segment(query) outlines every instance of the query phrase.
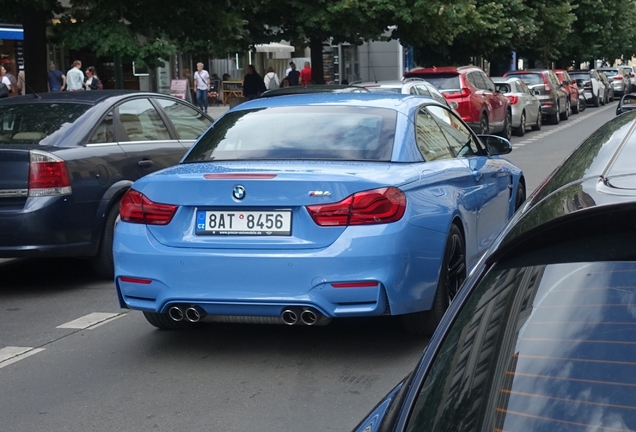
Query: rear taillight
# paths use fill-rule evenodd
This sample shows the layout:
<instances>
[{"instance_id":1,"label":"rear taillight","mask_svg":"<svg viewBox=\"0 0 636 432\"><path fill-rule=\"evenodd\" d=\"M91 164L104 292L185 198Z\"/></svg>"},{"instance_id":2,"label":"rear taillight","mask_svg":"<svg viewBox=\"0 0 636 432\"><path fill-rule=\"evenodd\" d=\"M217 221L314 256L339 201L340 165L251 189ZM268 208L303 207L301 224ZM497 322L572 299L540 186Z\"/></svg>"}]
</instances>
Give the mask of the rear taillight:
<instances>
[{"instance_id":1,"label":"rear taillight","mask_svg":"<svg viewBox=\"0 0 636 432\"><path fill-rule=\"evenodd\" d=\"M511 95L507 95L506 98L510 101L511 105L515 105L518 101L518 96Z\"/></svg>"},{"instance_id":2,"label":"rear taillight","mask_svg":"<svg viewBox=\"0 0 636 432\"><path fill-rule=\"evenodd\" d=\"M466 87L462 87L459 93L443 93L444 96L448 99L453 99L466 97L470 95L471 94L471 90Z\"/></svg>"},{"instance_id":3,"label":"rear taillight","mask_svg":"<svg viewBox=\"0 0 636 432\"><path fill-rule=\"evenodd\" d=\"M546 93L551 91L551 88L549 84L546 76L542 74L543 79L545 88Z\"/></svg>"},{"instance_id":4,"label":"rear taillight","mask_svg":"<svg viewBox=\"0 0 636 432\"><path fill-rule=\"evenodd\" d=\"M380 224L395 222L401 219L404 214L406 206L406 197L400 189L393 187L389 187L356 193L337 203L307 206L310 215L316 224L323 226L339 226Z\"/></svg>"},{"instance_id":5,"label":"rear taillight","mask_svg":"<svg viewBox=\"0 0 636 432\"><path fill-rule=\"evenodd\" d=\"M622 76L618 75L613 78L615 81L619 81L623 79Z\"/></svg>"},{"instance_id":6,"label":"rear taillight","mask_svg":"<svg viewBox=\"0 0 636 432\"><path fill-rule=\"evenodd\" d=\"M29 178L28 188L30 197L55 196L70 195L72 191L69 174L64 161L55 155L33 149L30 153Z\"/></svg>"},{"instance_id":7,"label":"rear taillight","mask_svg":"<svg viewBox=\"0 0 636 432\"><path fill-rule=\"evenodd\" d=\"M150 200L144 195L133 189L129 189L120 201L120 217L122 221L133 223L156 225L167 225L171 220L176 212L178 206L172 205L155 203Z\"/></svg>"},{"instance_id":8,"label":"rear taillight","mask_svg":"<svg viewBox=\"0 0 636 432\"><path fill-rule=\"evenodd\" d=\"M630 78L632 78L636 77L636 75L634 73L630 73Z\"/></svg>"}]
</instances>

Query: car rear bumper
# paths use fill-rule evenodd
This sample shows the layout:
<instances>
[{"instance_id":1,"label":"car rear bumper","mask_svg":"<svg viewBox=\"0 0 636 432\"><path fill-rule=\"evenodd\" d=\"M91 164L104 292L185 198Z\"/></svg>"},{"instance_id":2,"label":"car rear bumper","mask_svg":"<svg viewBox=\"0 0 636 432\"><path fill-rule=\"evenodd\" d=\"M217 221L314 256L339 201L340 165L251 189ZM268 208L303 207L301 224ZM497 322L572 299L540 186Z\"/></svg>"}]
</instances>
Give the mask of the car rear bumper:
<instances>
[{"instance_id":1,"label":"car rear bumper","mask_svg":"<svg viewBox=\"0 0 636 432\"><path fill-rule=\"evenodd\" d=\"M79 217L77 213L77 206L68 195L60 197L37 197L27 198L23 205L16 207L0 207L0 258L28 257L71 256L86 256L91 255L94 249L91 243L91 229L86 227L86 218Z\"/></svg>"},{"instance_id":2,"label":"car rear bumper","mask_svg":"<svg viewBox=\"0 0 636 432\"><path fill-rule=\"evenodd\" d=\"M174 248L159 243L144 225L121 223L117 224L114 247L116 287L122 307L151 312L165 313L174 304L197 305L210 315L279 317L286 307L313 307L328 317L375 316L389 313L394 315L430 309L435 292L446 235L404 223L353 228L353 235L348 235L349 227L337 241L325 248L310 250L275 250ZM426 251L421 251L421 239L425 239Z\"/></svg>"}]
</instances>

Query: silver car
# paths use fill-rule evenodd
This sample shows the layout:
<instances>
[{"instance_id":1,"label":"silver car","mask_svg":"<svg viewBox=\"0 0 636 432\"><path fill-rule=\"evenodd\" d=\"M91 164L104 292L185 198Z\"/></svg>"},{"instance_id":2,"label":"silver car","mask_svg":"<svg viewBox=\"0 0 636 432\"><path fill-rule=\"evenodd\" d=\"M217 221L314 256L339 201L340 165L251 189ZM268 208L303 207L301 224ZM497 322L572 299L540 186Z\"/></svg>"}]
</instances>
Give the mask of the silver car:
<instances>
[{"instance_id":1,"label":"silver car","mask_svg":"<svg viewBox=\"0 0 636 432\"><path fill-rule=\"evenodd\" d=\"M371 92L393 93L419 95L430 97L447 106L453 109L457 107L451 105L437 88L425 80L420 78L407 78L403 80L366 82L352 83L352 85L362 87Z\"/></svg>"},{"instance_id":2,"label":"silver car","mask_svg":"<svg viewBox=\"0 0 636 432\"><path fill-rule=\"evenodd\" d=\"M621 66L623 67L628 74L631 86L631 91L636 90L636 72L635 67L626 65Z\"/></svg>"},{"instance_id":3,"label":"silver car","mask_svg":"<svg viewBox=\"0 0 636 432\"><path fill-rule=\"evenodd\" d=\"M629 78L629 74L623 67L619 66L618 67L614 67L598 68L597 71L602 72L607 76L611 83L615 93L621 95L631 92L631 83Z\"/></svg>"},{"instance_id":4,"label":"silver car","mask_svg":"<svg viewBox=\"0 0 636 432\"><path fill-rule=\"evenodd\" d=\"M540 130L542 123L541 104L531 89L520 78L494 77L491 78L494 83L497 90L506 96L510 103L512 114L512 120L513 134L520 136L524 136L527 126L532 126L532 130Z\"/></svg>"}]
</instances>

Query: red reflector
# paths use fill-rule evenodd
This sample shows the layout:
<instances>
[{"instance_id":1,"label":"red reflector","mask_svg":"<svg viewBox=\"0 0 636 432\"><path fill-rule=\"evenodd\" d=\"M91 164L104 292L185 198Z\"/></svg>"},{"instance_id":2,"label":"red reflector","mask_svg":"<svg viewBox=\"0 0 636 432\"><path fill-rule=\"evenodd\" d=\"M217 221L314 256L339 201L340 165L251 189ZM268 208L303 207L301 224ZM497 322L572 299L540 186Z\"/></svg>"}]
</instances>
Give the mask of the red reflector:
<instances>
[{"instance_id":1,"label":"red reflector","mask_svg":"<svg viewBox=\"0 0 636 432\"><path fill-rule=\"evenodd\" d=\"M511 95L507 95L509 96L506 96L512 105L515 105L518 101L518 96Z\"/></svg>"},{"instance_id":2,"label":"red reflector","mask_svg":"<svg viewBox=\"0 0 636 432\"><path fill-rule=\"evenodd\" d=\"M331 283L332 287L337 288L355 288L370 287L374 287L378 286L379 283L376 281L371 281L367 282L363 282L341 283Z\"/></svg>"},{"instance_id":3,"label":"red reflector","mask_svg":"<svg viewBox=\"0 0 636 432\"><path fill-rule=\"evenodd\" d=\"M393 187L389 187L356 193L337 203L307 206L307 209L315 223L321 226L339 226L382 224L398 221L404 214L406 206L406 197L400 189Z\"/></svg>"},{"instance_id":4,"label":"red reflector","mask_svg":"<svg viewBox=\"0 0 636 432\"><path fill-rule=\"evenodd\" d=\"M244 173L227 173L223 174L204 174L204 179L270 179L275 178L278 174L274 174Z\"/></svg>"},{"instance_id":5,"label":"red reflector","mask_svg":"<svg viewBox=\"0 0 636 432\"><path fill-rule=\"evenodd\" d=\"M151 283L152 281L147 279L143 279L130 277L119 277L120 281L123 282L131 283L142 284L146 285Z\"/></svg>"},{"instance_id":6,"label":"red reflector","mask_svg":"<svg viewBox=\"0 0 636 432\"><path fill-rule=\"evenodd\" d=\"M156 225L167 225L171 220L176 212L178 206L172 205L155 203L150 200L144 195L133 189L129 189L120 201L120 217L122 221L133 223Z\"/></svg>"}]
</instances>

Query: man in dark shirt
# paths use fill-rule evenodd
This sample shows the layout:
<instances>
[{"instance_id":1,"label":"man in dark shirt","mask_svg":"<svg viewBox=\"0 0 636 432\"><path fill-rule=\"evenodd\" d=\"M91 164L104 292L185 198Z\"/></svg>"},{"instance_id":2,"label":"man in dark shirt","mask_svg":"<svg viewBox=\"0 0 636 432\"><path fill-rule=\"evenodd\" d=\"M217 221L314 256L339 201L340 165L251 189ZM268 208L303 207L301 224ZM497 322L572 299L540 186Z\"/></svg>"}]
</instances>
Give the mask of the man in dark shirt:
<instances>
[{"instance_id":1,"label":"man in dark shirt","mask_svg":"<svg viewBox=\"0 0 636 432\"><path fill-rule=\"evenodd\" d=\"M254 65L247 65L247 73L244 78L243 83L243 96L248 99L253 99L257 97L266 90L264 82L262 78L255 70Z\"/></svg>"},{"instance_id":2,"label":"man in dark shirt","mask_svg":"<svg viewBox=\"0 0 636 432\"><path fill-rule=\"evenodd\" d=\"M290 63L291 69L292 70L288 73L287 77L291 86L297 86L299 85L299 81L300 73L296 68L296 64L292 62Z\"/></svg>"},{"instance_id":3,"label":"man in dark shirt","mask_svg":"<svg viewBox=\"0 0 636 432\"><path fill-rule=\"evenodd\" d=\"M60 71L56 69L55 63L51 63L49 67L50 71L48 72L47 76L49 87L50 92L59 92L65 88L66 82L66 75Z\"/></svg>"}]
</instances>

